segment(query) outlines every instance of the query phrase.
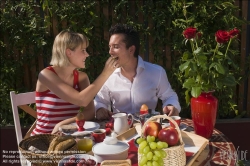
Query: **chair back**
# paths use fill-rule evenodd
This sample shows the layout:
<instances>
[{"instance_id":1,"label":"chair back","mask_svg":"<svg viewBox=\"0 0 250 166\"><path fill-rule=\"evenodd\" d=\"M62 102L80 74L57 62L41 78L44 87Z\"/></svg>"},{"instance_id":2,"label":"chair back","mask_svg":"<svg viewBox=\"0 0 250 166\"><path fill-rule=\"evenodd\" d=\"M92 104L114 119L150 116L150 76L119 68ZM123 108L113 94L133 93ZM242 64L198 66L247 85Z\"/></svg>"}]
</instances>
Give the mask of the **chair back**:
<instances>
[{"instance_id":1,"label":"chair back","mask_svg":"<svg viewBox=\"0 0 250 166\"><path fill-rule=\"evenodd\" d=\"M18 107L25 111L25 112L29 114L35 118L37 118L37 114L35 110L31 108L28 104L32 104L35 103L35 91L32 92L22 93L17 94L13 91L11 91L10 94L12 109L14 121L16 135L17 141L17 146L19 146L19 143L23 140L23 136L21 128L20 119L18 109ZM24 137L24 138L28 138L35 127L36 125L36 121L35 121ZM20 157L21 163L22 165L26 165L28 164L21 160L22 157ZM28 166L30 164L29 162Z\"/></svg>"}]
</instances>

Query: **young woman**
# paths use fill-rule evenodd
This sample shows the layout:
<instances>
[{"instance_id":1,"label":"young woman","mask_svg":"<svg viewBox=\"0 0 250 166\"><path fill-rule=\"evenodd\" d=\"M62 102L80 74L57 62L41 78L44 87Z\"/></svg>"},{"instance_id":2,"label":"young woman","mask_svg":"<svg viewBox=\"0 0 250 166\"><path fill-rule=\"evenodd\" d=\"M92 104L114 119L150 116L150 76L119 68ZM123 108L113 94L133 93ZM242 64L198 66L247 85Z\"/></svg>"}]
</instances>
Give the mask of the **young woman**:
<instances>
[{"instance_id":1,"label":"young woman","mask_svg":"<svg viewBox=\"0 0 250 166\"><path fill-rule=\"evenodd\" d=\"M89 79L86 73L75 70L78 68L84 68L86 59L89 55L86 50L89 44L87 37L81 34L68 31L61 31L56 37L53 46L51 64L52 65L42 70L39 74L36 87L36 97L37 119L37 124L31 135L46 133L51 133L56 124L66 119L76 116L81 106L85 107L84 110L85 119L89 120L93 119L95 114L93 101L94 97L108 78L118 66L116 60L110 57L106 62L104 69L97 79L90 85Z\"/></svg>"}]
</instances>

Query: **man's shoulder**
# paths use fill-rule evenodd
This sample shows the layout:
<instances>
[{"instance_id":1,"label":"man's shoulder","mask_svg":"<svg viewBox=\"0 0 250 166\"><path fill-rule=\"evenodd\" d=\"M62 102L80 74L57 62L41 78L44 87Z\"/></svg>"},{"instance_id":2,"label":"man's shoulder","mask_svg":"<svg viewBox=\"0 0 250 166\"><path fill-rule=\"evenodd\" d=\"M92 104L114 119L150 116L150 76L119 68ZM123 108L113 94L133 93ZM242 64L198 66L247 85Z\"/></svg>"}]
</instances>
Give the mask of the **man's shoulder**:
<instances>
[{"instance_id":1,"label":"man's shoulder","mask_svg":"<svg viewBox=\"0 0 250 166\"><path fill-rule=\"evenodd\" d=\"M161 66L160 65L145 61L144 60L144 64L146 69L160 71L165 69Z\"/></svg>"}]
</instances>

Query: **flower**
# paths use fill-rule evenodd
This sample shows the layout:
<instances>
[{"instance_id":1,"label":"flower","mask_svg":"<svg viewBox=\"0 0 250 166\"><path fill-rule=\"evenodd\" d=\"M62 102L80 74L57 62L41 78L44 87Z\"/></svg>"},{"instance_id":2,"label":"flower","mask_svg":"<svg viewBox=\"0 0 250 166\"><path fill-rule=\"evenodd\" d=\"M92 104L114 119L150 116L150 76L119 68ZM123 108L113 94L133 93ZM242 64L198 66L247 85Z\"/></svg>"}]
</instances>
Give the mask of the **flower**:
<instances>
[{"instance_id":1,"label":"flower","mask_svg":"<svg viewBox=\"0 0 250 166\"><path fill-rule=\"evenodd\" d=\"M193 27L187 27L183 32L185 44L190 43L189 50L185 51L181 59L182 64L179 67L181 78L182 83L183 81L183 87L187 89L185 93L186 95L186 102L190 99L189 95L190 91L193 97L197 97L203 92L213 91L215 90L222 89L229 86L234 86L238 83L235 78L235 72L232 71L238 67L234 63L234 57L237 53L237 51L229 48L233 40L236 39L239 33L239 30L235 28L229 31L219 30L215 33L215 38L216 44L214 49L211 48L213 44L207 42L212 41L204 37L203 38L203 34Z\"/></svg>"}]
</instances>

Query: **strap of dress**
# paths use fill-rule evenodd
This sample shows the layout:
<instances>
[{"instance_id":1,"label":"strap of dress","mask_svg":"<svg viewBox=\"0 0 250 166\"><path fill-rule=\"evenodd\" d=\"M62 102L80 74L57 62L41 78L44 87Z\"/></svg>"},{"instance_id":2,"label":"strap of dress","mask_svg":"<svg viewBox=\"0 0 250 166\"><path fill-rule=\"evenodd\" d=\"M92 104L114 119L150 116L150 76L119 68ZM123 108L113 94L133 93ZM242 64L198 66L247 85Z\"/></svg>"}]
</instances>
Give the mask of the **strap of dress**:
<instances>
[{"instance_id":1,"label":"strap of dress","mask_svg":"<svg viewBox=\"0 0 250 166\"><path fill-rule=\"evenodd\" d=\"M79 72L76 70L74 70L73 73L74 77L74 81L73 86L75 89L79 91L80 90L79 83Z\"/></svg>"},{"instance_id":2,"label":"strap of dress","mask_svg":"<svg viewBox=\"0 0 250 166\"><path fill-rule=\"evenodd\" d=\"M50 70L53 72L57 75L57 74L53 68L54 67L50 66L46 68Z\"/></svg>"}]
</instances>

